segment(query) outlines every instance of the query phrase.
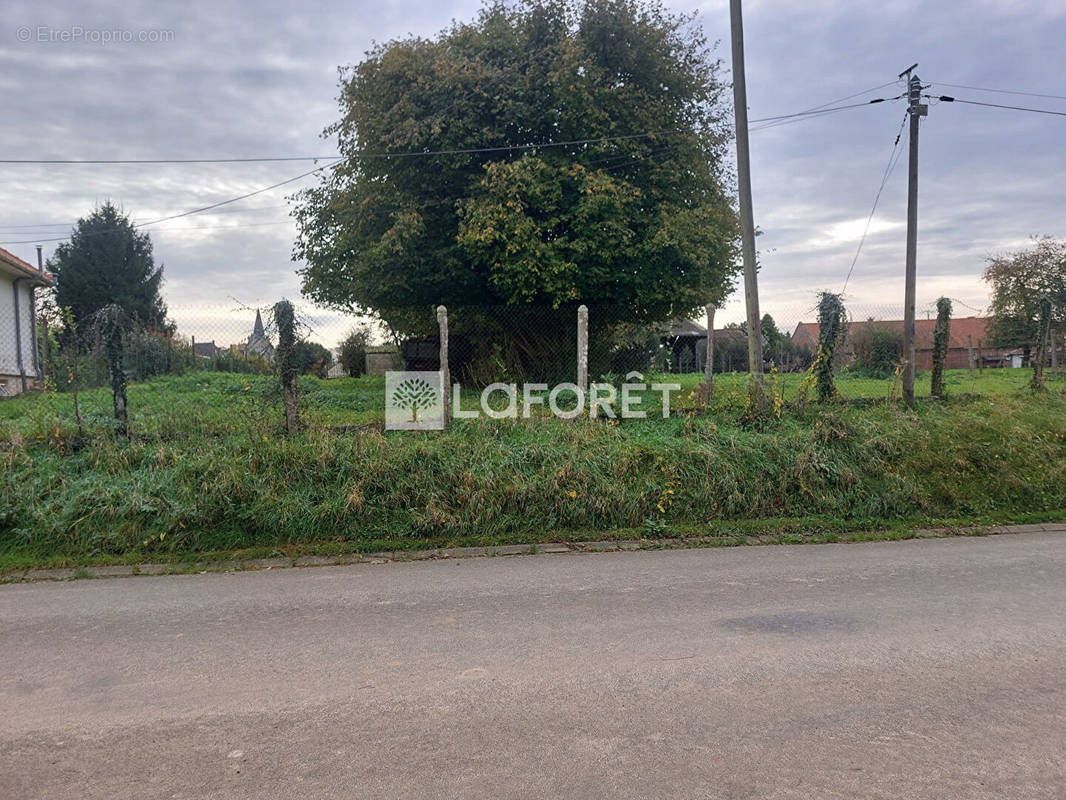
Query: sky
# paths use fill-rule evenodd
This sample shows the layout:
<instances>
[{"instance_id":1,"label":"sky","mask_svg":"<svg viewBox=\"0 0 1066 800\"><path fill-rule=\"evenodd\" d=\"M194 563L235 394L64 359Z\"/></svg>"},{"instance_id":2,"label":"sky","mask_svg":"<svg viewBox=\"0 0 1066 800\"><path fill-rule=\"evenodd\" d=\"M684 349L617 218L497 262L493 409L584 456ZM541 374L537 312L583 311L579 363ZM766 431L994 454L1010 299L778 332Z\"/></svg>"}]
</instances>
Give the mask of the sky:
<instances>
[{"instance_id":1,"label":"sky","mask_svg":"<svg viewBox=\"0 0 1066 800\"><path fill-rule=\"evenodd\" d=\"M453 19L472 20L480 2L417 0L282 3L242 0L191 3L6 0L0 37L1 159L117 159L330 156L337 150L320 132L339 117L337 66L359 62L371 44L409 35L433 36ZM1066 96L1066 5L1038 0L911 2L747 0L744 11L749 117L756 119L798 112L865 91L848 103L900 94L897 74L914 62L930 93L993 103L1066 111L1066 99L955 88L946 84ZM981 275L987 256L1026 247L1033 235L1066 236L1066 117L946 102L933 104L921 127L917 301L919 317L942 295L956 299L956 316L983 312L989 300ZM751 132L753 200L761 254L760 303L786 329L811 318L817 292L842 290L905 115L902 99ZM156 257L165 267L164 295L182 333L227 344L248 334L255 308L284 296L299 301L300 280L291 256L295 230L285 197L315 181L312 176L217 210L150 226ZM33 263L38 241L47 258L77 218L109 199L139 222L194 209L292 178L316 166L311 161L264 164L166 165L0 165L0 246ZM854 316L902 317L907 165L904 131L902 158L890 175L845 291ZM670 10L695 14L730 73L728 0L668 0ZM303 305L305 315L324 343L333 346L353 321ZM735 292L715 322L743 319L742 291Z\"/></svg>"}]
</instances>

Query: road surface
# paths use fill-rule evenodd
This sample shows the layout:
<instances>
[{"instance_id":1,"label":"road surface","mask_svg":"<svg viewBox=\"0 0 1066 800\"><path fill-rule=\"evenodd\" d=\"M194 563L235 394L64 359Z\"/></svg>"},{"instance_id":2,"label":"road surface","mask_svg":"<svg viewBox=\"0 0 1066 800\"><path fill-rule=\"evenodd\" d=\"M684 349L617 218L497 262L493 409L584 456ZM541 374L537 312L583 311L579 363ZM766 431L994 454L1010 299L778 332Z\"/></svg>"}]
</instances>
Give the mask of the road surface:
<instances>
[{"instance_id":1,"label":"road surface","mask_svg":"<svg viewBox=\"0 0 1066 800\"><path fill-rule=\"evenodd\" d=\"M0 586L0 798L654 798L1066 798L1066 535L1036 534L865 544L537 556Z\"/></svg>"}]
</instances>

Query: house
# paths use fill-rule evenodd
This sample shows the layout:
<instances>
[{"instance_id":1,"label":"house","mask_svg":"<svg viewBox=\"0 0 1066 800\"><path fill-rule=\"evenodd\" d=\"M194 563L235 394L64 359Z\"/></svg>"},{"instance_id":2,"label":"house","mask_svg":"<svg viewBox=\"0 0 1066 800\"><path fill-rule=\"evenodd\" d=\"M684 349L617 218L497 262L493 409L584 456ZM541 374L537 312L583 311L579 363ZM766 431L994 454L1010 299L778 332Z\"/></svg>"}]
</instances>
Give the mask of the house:
<instances>
[{"instance_id":1,"label":"house","mask_svg":"<svg viewBox=\"0 0 1066 800\"><path fill-rule=\"evenodd\" d=\"M950 322L948 347L945 356L945 369L969 368L971 364L971 347L975 367L979 356L986 366L1011 366L1010 350L1006 348L994 348L983 346L988 338L989 317L953 317ZM916 319L914 336L915 350L915 365L917 370L932 370L933 335L936 324L935 319ZM904 328L903 320L866 320L848 322L847 327L847 337L841 350L843 363L849 363L854 357L854 349L851 345L854 336L870 328L886 329L902 335ZM791 336L793 343L796 347L813 353L818 351L819 324L801 322Z\"/></svg>"},{"instance_id":2,"label":"house","mask_svg":"<svg viewBox=\"0 0 1066 800\"><path fill-rule=\"evenodd\" d=\"M703 372L706 355L706 328L690 320L673 320L660 326L660 344L669 351L671 372ZM747 369L747 335L743 329L732 327L715 330L713 336L715 353L714 371L721 372Z\"/></svg>"},{"instance_id":3,"label":"house","mask_svg":"<svg viewBox=\"0 0 1066 800\"><path fill-rule=\"evenodd\" d=\"M24 261L6 250L0 248L0 396L13 396L32 388L39 388L43 385L44 373L42 360L38 351L36 312L36 289L53 285L52 276Z\"/></svg>"},{"instance_id":4,"label":"house","mask_svg":"<svg viewBox=\"0 0 1066 800\"><path fill-rule=\"evenodd\" d=\"M252 332L244 344L238 345L238 350L242 355L261 358L269 363L273 363L275 356L275 348L266 334L260 312L257 309Z\"/></svg>"},{"instance_id":5,"label":"house","mask_svg":"<svg viewBox=\"0 0 1066 800\"><path fill-rule=\"evenodd\" d=\"M203 359L211 359L223 354L227 351L222 348L218 347L213 340L209 342L200 342L194 340L192 344L193 351L196 356Z\"/></svg>"},{"instance_id":6,"label":"house","mask_svg":"<svg viewBox=\"0 0 1066 800\"><path fill-rule=\"evenodd\" d=\"M699 341L706 341L706 328L690 320L682 319L674 319L661 325L659 329L659 343L669 351L669 363L671 372L698 372L702 361L698 353Z\"/></svg>"}]
</instances>

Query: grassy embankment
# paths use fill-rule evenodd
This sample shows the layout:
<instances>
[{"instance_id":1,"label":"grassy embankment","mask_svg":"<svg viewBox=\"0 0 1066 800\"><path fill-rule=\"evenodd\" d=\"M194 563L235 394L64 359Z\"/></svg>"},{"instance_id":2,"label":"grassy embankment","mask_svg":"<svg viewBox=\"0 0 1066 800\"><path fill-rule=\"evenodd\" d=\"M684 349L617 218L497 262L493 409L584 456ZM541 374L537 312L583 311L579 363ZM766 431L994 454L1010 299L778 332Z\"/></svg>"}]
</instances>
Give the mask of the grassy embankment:
<instances>
[{"instance_id":1,"label":"grassy embankment","mask_svg":"<svg viewBox=\"0 0 1066 800\"><path fill-rule=\"evenodd\" d=\"M289 439L280 433L281 414L269 378L196 372L130 386L133 441L117 440L106 431L109 396L104 389L81 393L82 432L74 422L70 395L41 395L0 402L0 568L235 557L583 539L692 536L722 545L743 542L748 535L767 535L785 541L844 539L850 531L886 530L893 537L919 526L1066 519L1066 394L1060 381L1036 397L1024 388L1029 372L989 370L976 380L964 371L949 375L949 391L984 395L921 404L915 413L892 404L786 407L779 418L754 426L743 415L744 375L718 378L713 414L624 421L534 419L460 422L445 432L382 432L383 381L377 379L302 382L307 431ZM686 376L674 406L692 405L688 390L698 378ZM843 380L843 396L860 396L870 383ZM779 377L791 399L797 376Z\"/></svg>"}]
</instances>

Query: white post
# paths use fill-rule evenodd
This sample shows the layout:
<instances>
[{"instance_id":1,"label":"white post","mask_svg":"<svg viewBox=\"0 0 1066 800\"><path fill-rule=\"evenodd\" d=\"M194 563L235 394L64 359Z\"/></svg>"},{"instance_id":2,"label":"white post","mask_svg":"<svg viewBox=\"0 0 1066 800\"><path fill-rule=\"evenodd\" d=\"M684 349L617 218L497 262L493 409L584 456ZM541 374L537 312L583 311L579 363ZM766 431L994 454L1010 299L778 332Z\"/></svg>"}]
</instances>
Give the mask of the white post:
<instances>
[{"instance_id":1,"label":"white post","mask_svg":"<svg viewBox=\"0 0 1066 800\"><path fill-rule=\"evenodd\" d=\"M706 310L707 327L706 340L705 369L705 385L704 402L709 407L712 397L713 388L714 332L713 326L714 324L715 306L711 304L706 304Z\"/></svg>"},{"instance_id":2,"label":"white post","mask_svg":"<svg viewBox=\"0 0 1066 800\"><path fill-rule=\"evenodd\" d=\"M445 428L449 425L451 416L451 385L448 357L448 329L447 310L444 305L439 305L436 311L439 329L440 349L439 353L444 419Z\"/></svg>"},{"instance_id":3,"label":"white post","mask_svg":"<svg viewBox=\"0 0 1066 800\"><path fill-rule=\"evenodd\" d=\"M578 307L577 322L577 384L586 394L588 390L588 307L583 304Z\"/></svg>"}]
</instances>

